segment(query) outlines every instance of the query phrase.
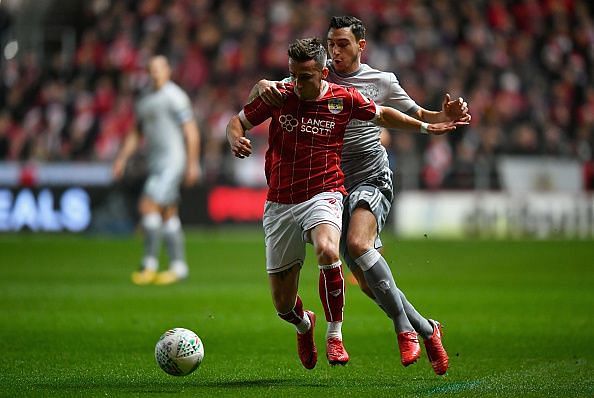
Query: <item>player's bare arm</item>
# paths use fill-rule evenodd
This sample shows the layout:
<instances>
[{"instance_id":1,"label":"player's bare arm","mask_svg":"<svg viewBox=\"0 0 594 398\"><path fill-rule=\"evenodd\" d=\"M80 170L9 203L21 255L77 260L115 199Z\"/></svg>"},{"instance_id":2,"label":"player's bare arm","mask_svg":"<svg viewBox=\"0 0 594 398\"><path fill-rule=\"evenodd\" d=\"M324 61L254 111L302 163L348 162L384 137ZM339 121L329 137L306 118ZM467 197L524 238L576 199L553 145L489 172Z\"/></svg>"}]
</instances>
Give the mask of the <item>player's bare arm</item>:
<instances>
[{"instance_id":1,"label":"player's bare arm","mask_svg":"<svg viewBox=\"0 0 594 398\"><path fill-rule=\"evenodd\" d=\"M186 142L187 160L184 183L186 186L190 186L196 183L200 177L200 135L198 127L194 120L191 120L184 123L182 127Z\"/></svg>"},{"instance_id":2,"label":"player's bare arm","mask_svg":"<svg viewBox=\"0 0 594 398\"><path fill-rule=\"evenodd\" d=\"M138 129L132 129L126 136L122 147L120 151L116 157L112 166L112 174L115 179L121 179L124 173L126 165L128 160L137 149L140 141L140 134Z\"/></svg>"},{"instance_id":3,"label":"player's bare arm","mask_svg":"<svg viewBox=\"0 0 594 398\"><path fill-rule=\"evenodd\" d=\"M374 122L379 125L384 127L400 129L410 131L416 131L427 134L439 135L454 131L458 127L468 125L467 121L458 120L428 124L407 115L393 108L380 106L379 109L380 112L378 117Z\"/></svg>"},{"instance_id":4,"label":"player's bare arm","mask_svg":"<svg viewBox=\"0 0 594 398\"><path fill-rule=\"evenodd\" d=\"M251 142L245 135L245 129L238 115L234 115L231 119L228 124L226 129L226 133L229 144L230 144L232 153L237 157L241 159L250 156L252 152Z\"/></svg>"}]
</instances>

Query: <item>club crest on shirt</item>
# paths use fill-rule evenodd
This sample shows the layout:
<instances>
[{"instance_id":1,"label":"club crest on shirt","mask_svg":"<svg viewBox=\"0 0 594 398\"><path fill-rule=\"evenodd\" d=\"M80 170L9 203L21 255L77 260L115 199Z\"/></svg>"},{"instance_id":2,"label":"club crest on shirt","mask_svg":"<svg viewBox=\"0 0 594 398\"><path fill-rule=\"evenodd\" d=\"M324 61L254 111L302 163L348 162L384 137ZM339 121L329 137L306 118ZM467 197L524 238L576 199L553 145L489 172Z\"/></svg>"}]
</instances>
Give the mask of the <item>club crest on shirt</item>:
<instances>
[{"instance_id":1,"label":"club crest on shirt","mask_svg":"<svg viewBox=\"0 0 594 398\"><path fill-rule=\"evenodd\" d=\"M329 111L333 114L337 114L341 112L343 109L343 99L341 98L332 98L328 100L328 107Z\"/></svg>"}]
</instances>

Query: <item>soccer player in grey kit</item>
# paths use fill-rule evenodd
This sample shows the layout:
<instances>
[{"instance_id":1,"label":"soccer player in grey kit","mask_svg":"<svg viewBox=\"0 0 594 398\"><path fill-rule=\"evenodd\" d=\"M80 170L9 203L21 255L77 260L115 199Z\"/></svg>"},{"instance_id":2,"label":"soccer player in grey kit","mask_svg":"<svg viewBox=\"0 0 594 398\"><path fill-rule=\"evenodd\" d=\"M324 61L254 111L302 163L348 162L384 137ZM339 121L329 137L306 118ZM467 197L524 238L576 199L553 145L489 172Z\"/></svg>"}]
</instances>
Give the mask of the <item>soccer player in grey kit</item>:
<instances>
[{"instance_id":1,"label":"soccer player in grey kit","mask_svg":"<svg viewBox=\"0 0 594 398\"><path fill-rule=\"evenodd\" d=\"M393 197L392 172L389 167L386 152L379 140L380 128L368 122L353 120L346 129L341 167L345 175L345 186L349 194L346 200L341 241L341 252L347 264L357 279L362 290L380 306L393 321L397 335L402 365L407 366L415 362L420 357L419 334L423 338L428 356L435 374L442 375L447 371L449 360L441 340L441 325L436 321L424 318L412 305L396 285L389 266L378 249L383 247L379 236L388 215ZM354 87L379 105L390 106L425 122L433 123L455 120L471 121L466 102L461 98L452 101L447 94L444 99L442 111L437 112L424 109L416 104L402 88L394 74L380 71L361 63L361 55L366 45L364 24L358 19L350 16L332 17L327 35L327 48L331 58L327 80L341 85ZM258 83L257 92L265 102L276 105L281 104L283 100L275 83L263 80Z\"/></svg>"},{"instance_id":2,"label":"soccer player in grey kit","mask_svg":"<svg viewBox=\"0 0 594 398\"><path fill-rule=\"evenodd\" d=\"M144 234L144 251L140 269L132 274L132 281L137 285L156 284L172 284L187 277L189 271L185 257L184 236L178 213L178 205L180 186L182 182L186 185L193 185L199 177L199 149L200 141L198 128L194 120L191 103L187 95L180 87L170 80L171 70L167 59L163 56L154 56L149 60L148 68L151 84L136 103L137 128L129 132L120 151L113 164L113 174L115 179L120 179L124 172L128 159L138 149L142 133L146 140L149 173L138 205ZM158 260L162 237L165 241L170 262L167 270L159 272Z\"/></svg>"},{"instance_id":3,"label":"soccer player in grey kit","mask_svg":"<svg viewBox=\"0 0 594 398\"><path fill-rule=\"evenodd\" d=\"M271 118L266 156L265 173L269 188L263 218L266 247L266 264L274 305L280 318L294 325L297 331L298 353L303 366L308 369L314 368L317 361L317 351L314 340L315 313L305 310L298 293L300 270L305 261L305 243L313 243L319 266L319 292L327 321L326 354L329 364L344 365L350 359L343 345L341 332L344 298L344 282L339 254L339 246L342 218L344 187L344 175L339 166L347 124L353 119L367 120L382 126L435 134L448 133L468 123L461 121L451 121L433 124L423 123L392 108L377 106L352 87L347 88L323 80L329 72L326 62L326 50L318 39L308 38L295 41L288 49L291 83L279 91L286 99L280 107L271 106L255 95L239 114L232 118L227 127L227 137L233 153L236 157L243 158L252 154L251 142L245 136L245 131Z\"/></svg>"}]
</instances>

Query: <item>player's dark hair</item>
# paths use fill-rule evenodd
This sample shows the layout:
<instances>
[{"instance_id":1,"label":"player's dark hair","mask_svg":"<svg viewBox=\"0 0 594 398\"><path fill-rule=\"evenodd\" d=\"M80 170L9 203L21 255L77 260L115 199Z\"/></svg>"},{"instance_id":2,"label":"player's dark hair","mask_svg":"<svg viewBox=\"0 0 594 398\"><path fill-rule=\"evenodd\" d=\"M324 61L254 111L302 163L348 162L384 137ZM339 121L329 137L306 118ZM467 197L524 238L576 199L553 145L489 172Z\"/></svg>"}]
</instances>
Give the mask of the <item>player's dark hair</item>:
<instances>
[{"instance_id":1,"label":"player's dark hair","mask_svg":"<svg viewBox=\"0 0 594 398\"><path fill-rule=\"evenodd\" d=\"M315 60L317 65L322 69L326 64L327 55L326 50L318 38L310 38L298 39L291 44L288 49L288 56L293 60L299 62L305 62L311 60Z\"/></svg>"},{"instance_id":2,"label":"player's dark hair","mask_svg":"<svg viewBox=\"0 0 594 398\"><path fill-rule=\"evenodd\" d=\"M364 25L362 21L357 18L353 16L333 16L330 21L329 30L332 29L350 28L354 35L356 40L365 39L366 30Z\"/></svg>"}]
</instances>

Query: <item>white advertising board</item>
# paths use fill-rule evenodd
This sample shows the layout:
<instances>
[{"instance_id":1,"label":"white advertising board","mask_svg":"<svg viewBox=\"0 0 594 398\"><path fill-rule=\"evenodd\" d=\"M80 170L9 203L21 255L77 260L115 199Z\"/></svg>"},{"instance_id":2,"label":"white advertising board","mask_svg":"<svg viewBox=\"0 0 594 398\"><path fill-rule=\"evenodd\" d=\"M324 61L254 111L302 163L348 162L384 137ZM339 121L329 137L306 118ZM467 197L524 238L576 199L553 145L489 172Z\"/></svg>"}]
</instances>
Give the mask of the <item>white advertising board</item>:
<instances>
[{"instance_id":1,"label":"white advertising board","mask_svg":"<svg viewBox=\"0 0 594 398\"><path fill-rule=\"evenodd\" d=\"M528 193L517 195L503 193L449 192L430 193L426 192L404 192L397 197L393 207L394 229L399 236L410 238L421 238L425 236L444 238L486 237L491 238L572 238L589 239L594 238L594 196L587 194L555 193Z\"/></svg>"}]
</instances>

